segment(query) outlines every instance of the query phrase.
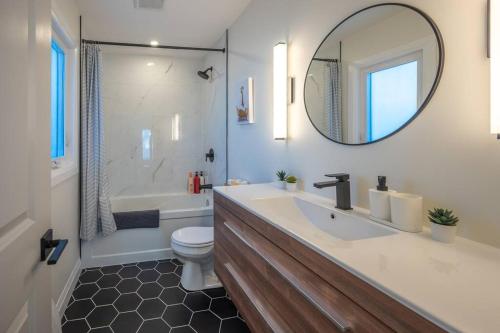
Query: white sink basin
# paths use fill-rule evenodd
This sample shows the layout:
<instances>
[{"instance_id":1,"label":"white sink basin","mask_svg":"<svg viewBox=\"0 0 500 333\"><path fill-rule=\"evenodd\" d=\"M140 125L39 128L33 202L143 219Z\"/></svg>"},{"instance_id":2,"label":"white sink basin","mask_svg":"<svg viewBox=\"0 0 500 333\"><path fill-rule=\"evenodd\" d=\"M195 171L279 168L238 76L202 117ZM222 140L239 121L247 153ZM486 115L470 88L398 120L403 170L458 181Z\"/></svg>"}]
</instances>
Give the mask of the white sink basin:
<instances>
[{"instance_id":1,"label":"white sink basin","mask_svg":"<svg viewBox=\"0 0 500 333\"><path fill-rule=\"evenodd\" d=\"M397 232L376 224L359 216L324 207L297 197L290 197L265 198L252 200L258 210L265 214L276 218L285 219L290 222L294 222L304 224L308 224L336 238L349 241L380 237L396 234Z\"/></svg>"}]
</instances>

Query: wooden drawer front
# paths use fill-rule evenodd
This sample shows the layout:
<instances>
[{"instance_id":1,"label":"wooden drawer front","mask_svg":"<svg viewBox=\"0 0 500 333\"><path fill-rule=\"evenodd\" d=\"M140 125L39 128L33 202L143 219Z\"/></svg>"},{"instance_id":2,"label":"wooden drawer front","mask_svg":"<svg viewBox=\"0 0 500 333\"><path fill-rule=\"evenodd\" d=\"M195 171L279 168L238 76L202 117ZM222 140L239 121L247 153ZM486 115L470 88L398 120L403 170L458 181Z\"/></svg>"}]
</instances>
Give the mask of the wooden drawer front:
<instances>
[{"instance_id":1,"label":"wooden drawer front","mask_svg":"<svg viewBox=\"0 0 500 333\"><path fill-rule=\"evenodd\" d=\"M385 332L392 331L318 276L284 252L224 208L216 206L216 247L220 246L225 252L229 253L234 263L260 292L268 303L272 305L284 321L288 323L293 332Z\"/></svg>"},{"instance_id":2,"label":"wooden drawer front","mask_svg":"<svg viewBox=\"0 0 500 333\"><path fill-rule=\"evenodd\" d=\"M266 299L259 290L253 284L239 268L223 248L218 247L215 253L216 257L215 264L215 271L242 315L252 332L257 333L288 332L292 332L292 330L271 305L267 303Z\"/></svg>"},{"instance_id":3,"label":"wooden drawer front","mask_svg":"<svg viewBox=\"0 0 500 333\"><path fill-rule=\"evenodd\" d=\"M321 278L363 309L367 311L394 331L399 332L423 332L428 333L445 331L379 290L373 287L323 256L254 215L248 211L217 193L214 193L216 212L223 209L231 214L239 221L259 233L261 237L266 239L301 264Z\"/></svg>"}]
</instances>

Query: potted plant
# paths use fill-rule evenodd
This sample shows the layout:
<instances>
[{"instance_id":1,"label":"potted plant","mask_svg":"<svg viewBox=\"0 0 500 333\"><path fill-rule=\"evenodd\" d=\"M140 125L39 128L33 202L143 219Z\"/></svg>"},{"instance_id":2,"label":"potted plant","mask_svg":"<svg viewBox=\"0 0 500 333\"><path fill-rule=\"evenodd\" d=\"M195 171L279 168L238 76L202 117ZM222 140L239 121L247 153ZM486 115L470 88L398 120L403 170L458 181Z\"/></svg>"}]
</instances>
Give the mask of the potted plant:
<instances>
[{"instance_id":1,"label":"potted plant","mask_svg":"<svg viewBox=\"0 0 500 333\"><path fill-rule=\"evenodd\" d=\"M297 178L294 176L291 175L286 178L286 189L291 192L295 192L297 189Z\"/></svg>"},{"instance_id":2,"label":"potted plant","mask_svg":"<svg viewBox=\"0 0 500 333\"><path fill-rule=\"evenodd\" d=\"M286 184L287 174L284 170L278 170L276 173L278 180L274 182L276 187L280 188L281 189L285 189Z\"/></svg>"},{"instance_id":3,"label":"potted plant","mask_svg":"<svg viewBox=\"0 0 500 333\"><path fill-rule=\"evenodd\" d=\"M438 241L449 243L453 243L456 235L456 226L459 221L459 218L453 215L453 211L446 209L439 208L435 208L433 211L429 210L428 213L428 217L431 224L432 238Z\"/></svg>"}]
</instances>

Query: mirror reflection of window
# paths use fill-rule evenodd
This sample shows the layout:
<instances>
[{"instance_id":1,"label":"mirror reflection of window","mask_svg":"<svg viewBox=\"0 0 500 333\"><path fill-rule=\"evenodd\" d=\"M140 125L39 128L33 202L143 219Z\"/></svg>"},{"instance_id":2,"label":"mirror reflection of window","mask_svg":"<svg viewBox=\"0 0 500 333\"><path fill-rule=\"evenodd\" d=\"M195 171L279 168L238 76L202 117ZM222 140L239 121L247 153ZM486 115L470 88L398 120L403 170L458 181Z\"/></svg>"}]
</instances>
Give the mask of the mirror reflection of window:
<instances>
[{"instance_id":1,"label":"mirror reflection of window","mask_svg":"<svg viewBox=\"0 0 500 333\"><path fill-rule=\"evenodd\" d=\"M145 161L150 161L152 157L152 143L151 145L152 134L150 129L143 129L142 132L142 159Z\"/></svg>"},{"instance_id":2,"label":"mirror reflection of window","mask_svg":"<svg viewBox=\"0 0 500 333\"><path fill-rule=\"evenodd\" d=\"M398 129L414 116L418 109L419 105L418 101L419 89L418 61L413 61L408 63L398 65L374 71L369 71L366 75L366 92L367 139L369 142L377 140L390 134Z\"/></svg>"}]
</instances>

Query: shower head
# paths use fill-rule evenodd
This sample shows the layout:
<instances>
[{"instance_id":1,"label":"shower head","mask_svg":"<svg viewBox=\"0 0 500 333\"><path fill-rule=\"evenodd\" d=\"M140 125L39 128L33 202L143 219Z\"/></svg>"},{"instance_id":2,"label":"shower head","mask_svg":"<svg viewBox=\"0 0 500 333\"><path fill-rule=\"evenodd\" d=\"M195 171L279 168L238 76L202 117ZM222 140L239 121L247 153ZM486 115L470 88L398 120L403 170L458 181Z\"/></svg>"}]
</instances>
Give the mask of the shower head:
<instances>
[{"instance_id":1,"label":"shower head","mask_svg":"<svg viewBox=\"0 0 500 333\"><path fill-rule=\"evenodd\" d=\"M210 70L211 73L213 71L213 67L210 67L208 68L204 71L199 71L197 72L198 76L199 76L203 79L207 80L211 77L207 74Z\"/></svg>"}]
</instances>

